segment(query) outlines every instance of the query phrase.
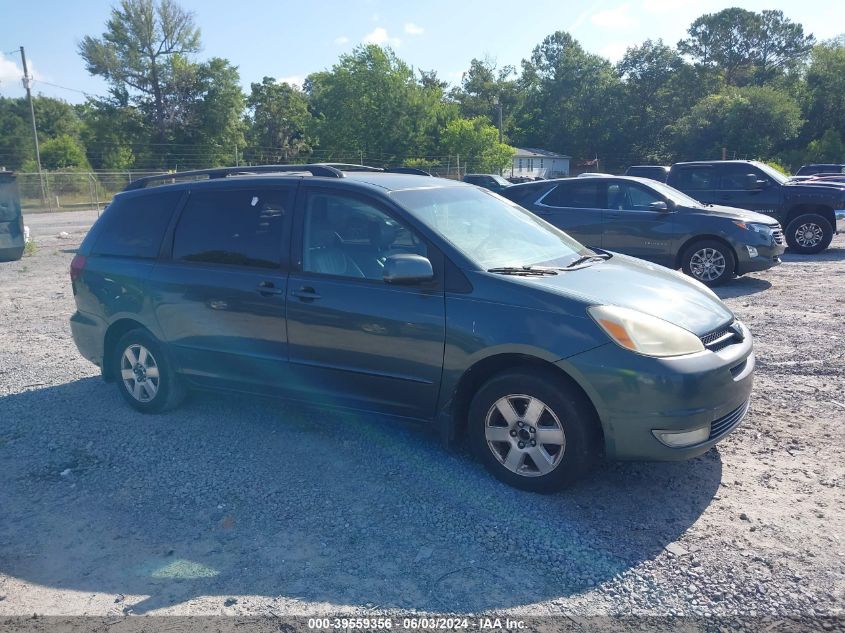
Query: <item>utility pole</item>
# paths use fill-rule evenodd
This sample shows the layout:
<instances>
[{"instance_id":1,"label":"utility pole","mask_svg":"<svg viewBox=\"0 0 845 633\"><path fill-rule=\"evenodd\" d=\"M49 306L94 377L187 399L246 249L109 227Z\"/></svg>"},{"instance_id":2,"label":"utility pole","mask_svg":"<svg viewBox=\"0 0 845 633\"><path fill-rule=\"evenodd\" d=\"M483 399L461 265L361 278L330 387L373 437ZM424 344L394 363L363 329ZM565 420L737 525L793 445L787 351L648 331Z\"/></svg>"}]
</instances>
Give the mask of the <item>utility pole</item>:
<instances>
[{"instance_id":1,"label":"utility pole","mask_svg":"<svg viewBox=\"0 0 845 633\"><path fill-rule=\"evenodd\" d=\"M494 105L496 105L498 109L498 122L499 144L503 143L503 108L500 96L494 96L493 101Z\"/></svg>"},{"instance_id":2,"label":"utility pole","mask_svg":"<svg viewBox=\"0 0 845 633\"><path fill-rule=\"evenodd\" d=\"M28 73L27 64L23 45L20 50L23 72L23 82L30 108L31 118L35 148L36 160L41 191L42 203L47 205L47 198L40 158L40 153L34 107L31 92L31 79Z\"/></svg>"}]
</instances>

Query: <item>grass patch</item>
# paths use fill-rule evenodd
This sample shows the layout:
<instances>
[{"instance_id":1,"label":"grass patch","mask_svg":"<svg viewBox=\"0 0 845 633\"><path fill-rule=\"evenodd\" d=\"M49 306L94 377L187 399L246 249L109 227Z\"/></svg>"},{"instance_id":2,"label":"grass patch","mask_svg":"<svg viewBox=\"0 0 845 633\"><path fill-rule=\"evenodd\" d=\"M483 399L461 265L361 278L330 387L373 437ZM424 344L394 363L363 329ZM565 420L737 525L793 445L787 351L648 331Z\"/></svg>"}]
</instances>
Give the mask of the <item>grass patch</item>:
<instances>
[{"instance_id":1,"label":"grass patch","mask_svg":"<svg viewBox=\"0 0 845 633\"><path fill-rule=\"evenodd\" d=\"M31 240L25 243L25 247L23 252L23 256L31 256L35 254L37 250L34 240Z\"/></svg>"}]
</instances>

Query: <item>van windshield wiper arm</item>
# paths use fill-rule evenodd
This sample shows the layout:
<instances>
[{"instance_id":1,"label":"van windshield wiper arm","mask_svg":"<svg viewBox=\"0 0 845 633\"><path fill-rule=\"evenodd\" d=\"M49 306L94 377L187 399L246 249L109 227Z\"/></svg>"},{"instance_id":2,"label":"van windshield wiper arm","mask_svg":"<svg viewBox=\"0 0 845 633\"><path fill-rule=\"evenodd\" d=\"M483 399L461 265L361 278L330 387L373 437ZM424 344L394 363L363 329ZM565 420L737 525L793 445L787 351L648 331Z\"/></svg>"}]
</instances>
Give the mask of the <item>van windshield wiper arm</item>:
<instances>
[{"instance_id":1,"label":"van windshield wiper arm","mask_svg":"<svg viewBox=\"0 0 845 633\"><path fill-rule=\"evenodd\" d=\"M527 276L557 275L559 271L549 268L536 267L528 265L527 266L515 267L498 267L487 269L487 272L500 274Z\"/></svg>"}]
</instances>

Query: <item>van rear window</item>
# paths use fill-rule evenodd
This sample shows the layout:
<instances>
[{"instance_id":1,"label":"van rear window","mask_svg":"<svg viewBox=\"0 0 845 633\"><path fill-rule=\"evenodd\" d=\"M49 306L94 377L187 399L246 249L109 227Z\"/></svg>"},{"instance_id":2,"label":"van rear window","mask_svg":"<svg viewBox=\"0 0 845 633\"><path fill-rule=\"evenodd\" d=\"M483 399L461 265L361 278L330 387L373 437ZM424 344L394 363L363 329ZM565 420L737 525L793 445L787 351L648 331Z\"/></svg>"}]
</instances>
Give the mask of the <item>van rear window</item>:
<instances>
[{"instance_id":1,"label":"van rear window","mask_svg":"<svg viewBox=\"0 0 845 633\"><path fill-rule=\"evenodd\" d=\"M145 193L128 197L120 197L111 204L101 219L101 226L98 239L92 250L92 255L153 259L157 257L166 230L174 211L182 196L183 191L170 191L166 192Z\"/></svg>"}]
</instances>

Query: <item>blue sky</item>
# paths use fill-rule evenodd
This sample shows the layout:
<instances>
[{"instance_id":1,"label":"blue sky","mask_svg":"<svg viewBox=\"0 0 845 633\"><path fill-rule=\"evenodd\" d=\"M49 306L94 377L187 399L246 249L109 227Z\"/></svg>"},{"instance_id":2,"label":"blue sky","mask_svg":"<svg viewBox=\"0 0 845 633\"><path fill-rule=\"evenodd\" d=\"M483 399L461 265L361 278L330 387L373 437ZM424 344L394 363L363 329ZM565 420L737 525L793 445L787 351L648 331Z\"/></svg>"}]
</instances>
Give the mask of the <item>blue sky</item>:
<instances>
[{"instance_id":1,"label":"blue sky","mask_svg":"<svg viewBox=\"0 0 845 633\"><path fill-rule=\"evenodd\" d=\"M493 1L471 2L432 0L377 0L302 2L251 0L182 0L181 5L196 13L196 22L202 28L203 50L200 57L223 56L239 67L244 87L266 75L285 80L299 81L311 72L330 67L339 56L364 40L392 46L400 57L417 68L436 69L441 77L456 84L473 57L489 56L501 64L518 65L545 36L557 30L568 30L589 50L618 61L628 46L659 37L674 45L684 34L691 21L701 14L736 5L752 10L779 9L821 40L845 33L845 2L798 3L784 0L695 0L628 0L598 1L534 0L530 3ZM78 103L86 97L81 93L54 87L50 83L93 94L106 94L105 83L88 75L75 49L82 36L102 34L112 3L106 0L31 0L27 4L14 0L0 0L0 96L22 96L17 46L25 45L36 92Z\"/></svg>"}]
</instances>

